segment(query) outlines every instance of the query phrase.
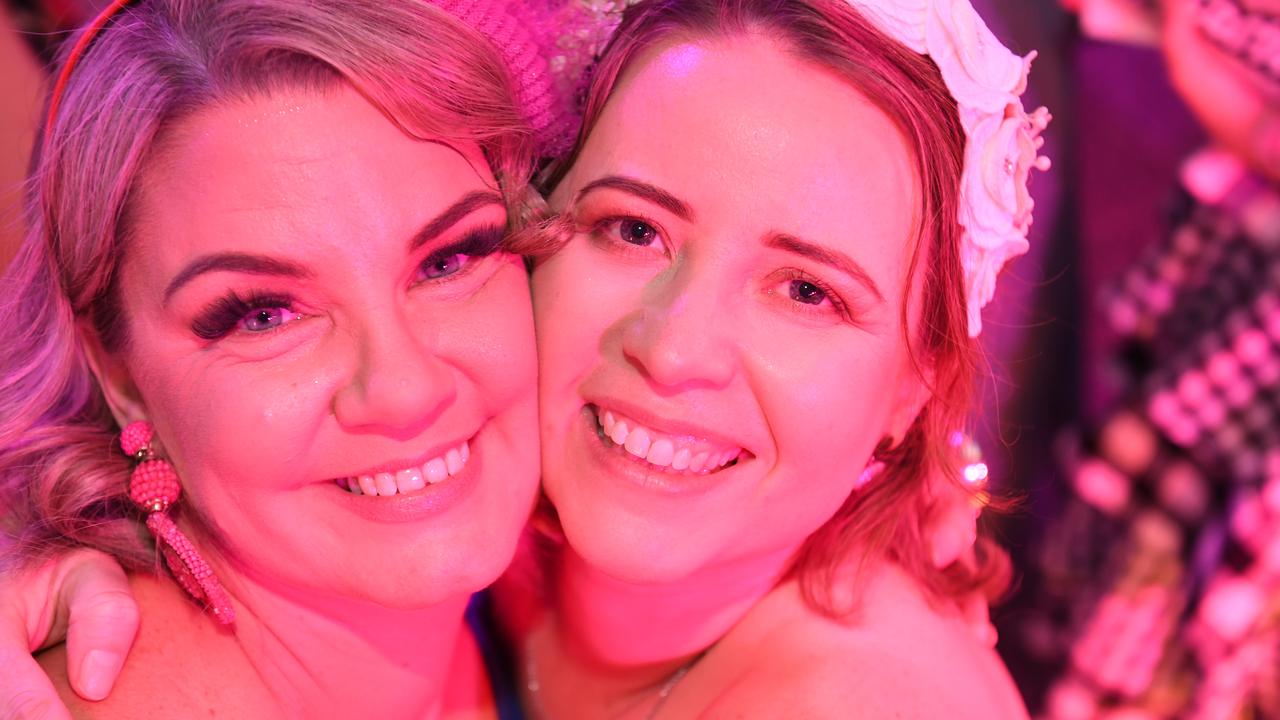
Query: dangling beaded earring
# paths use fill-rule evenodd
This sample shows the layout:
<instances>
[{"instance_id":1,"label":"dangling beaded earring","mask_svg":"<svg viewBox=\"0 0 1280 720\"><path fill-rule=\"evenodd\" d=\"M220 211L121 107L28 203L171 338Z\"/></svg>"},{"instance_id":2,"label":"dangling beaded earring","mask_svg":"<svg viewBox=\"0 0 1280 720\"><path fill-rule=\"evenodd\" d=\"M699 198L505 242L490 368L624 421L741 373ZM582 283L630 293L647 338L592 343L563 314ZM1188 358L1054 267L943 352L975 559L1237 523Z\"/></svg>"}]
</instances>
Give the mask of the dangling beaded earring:
<instances>
[{"instance_id":1,"label":"dangling beaded earring","mask_svg":"<svg viewBox=\"0 0 1280 720\"><path fill-rule=\"evenodd\" d=\"M122 450L137 463L130 477L129 498L147 513L146 525L154 536L167 565L179 583L190 595L209 609L220 624L228 625L234 622L235 614L228 595L189 539L180 531L167 512L180 496L181 488L176 472L170 463L156 454L152 448L153 428L149 422L135 421L122 430L119 441Z\"/></svg>"},{"instance_id":2,"label":"dangling beaded earring","mask_svg":"<svg viewBox=\"0 0 1280 720\"><path fill-rule=\"evenodd\" d=\"M854 485L854 490L859 490L863 488L882 472L886 467L884 462L878 459L885 456L893 447L894 439L890 436L885 436L877 445Z\"/></svg>"},{"instance_id":3,"label":"dangling beaded earring","mask_svg":"<svg viewBox=\"0 0 1280 720\"><path fill-rule=\"evenodd\" d=\"M853 489L857 490L863 488L884 470L885 464L877 459L874 453L869 459L867 464L860 474Z\"/></svg>"}]
</instances>

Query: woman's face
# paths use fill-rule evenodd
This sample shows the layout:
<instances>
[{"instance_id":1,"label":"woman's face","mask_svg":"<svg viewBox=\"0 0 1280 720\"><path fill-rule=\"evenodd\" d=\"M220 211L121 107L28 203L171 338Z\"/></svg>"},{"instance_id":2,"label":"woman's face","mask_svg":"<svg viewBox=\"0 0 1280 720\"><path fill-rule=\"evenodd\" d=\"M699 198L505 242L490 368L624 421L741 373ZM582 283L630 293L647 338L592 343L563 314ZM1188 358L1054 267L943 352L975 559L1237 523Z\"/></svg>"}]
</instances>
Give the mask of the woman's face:
<instances>
[{"instance_id":1,"label":"woman's face","mask_svg":"<svg viewBox=\"0 0 1280 720\"><path fill-rule=\"evenodd\" d=\"M705 567L783 558L833 514L851 491L876 442L914 417L921 393L907 358L900 321L918 200L908 146L891 121L850 85L758 38L664 45L637 59L619 83L577 161L550 199L555 209L570 211L579 231L563 250L534 269L533 284L539 341L544 484L574 549L593 566L621 579L642 582L672 581Z\"/></svg>"},{"instance_id":2,"label":"woman's face","mask_svg":"<svg viewBox=\"0 0 1280 720\"><path fill-rule=\"evenodd\" d=\"M184 483L185 499L219 530L231 564L258 577L320 594L410 608L477 590L496 578L508 563L534 497L537 465L534 346L527 279L519 258L496 251L507 215L479 148L412 140L345 85L327 93L287 93L211 108L180 125L145 175L121 279L122 302L132 339L119 364L136 385L137 415L150 419ZM117 394L117 407L129 407L128 388Z\"/></svg>"}]
</instances>

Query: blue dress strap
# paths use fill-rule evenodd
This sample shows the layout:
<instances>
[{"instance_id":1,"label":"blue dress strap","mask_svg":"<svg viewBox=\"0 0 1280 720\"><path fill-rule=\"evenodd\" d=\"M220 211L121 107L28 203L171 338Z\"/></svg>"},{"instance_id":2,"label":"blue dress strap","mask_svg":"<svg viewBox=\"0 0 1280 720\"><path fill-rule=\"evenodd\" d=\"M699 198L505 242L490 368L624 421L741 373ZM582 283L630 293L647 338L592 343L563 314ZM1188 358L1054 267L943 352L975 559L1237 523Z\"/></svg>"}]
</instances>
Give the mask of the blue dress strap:
<instances>
[{"instance_id":1,"label":"blue dress strap","mask_svg":"<svg viewBox=\"0 0 1280 720\"><path fill-rule=\"evenodd\" d=\"M485 663L493 692L499 720L525 720L525 715L520 705L520 695L517 689L513 654L510 647L498 633L493 618L492 601L487 591L482 591L471 596L466 613L466 621L476 641Z\"/></svg>"}]
</instances>

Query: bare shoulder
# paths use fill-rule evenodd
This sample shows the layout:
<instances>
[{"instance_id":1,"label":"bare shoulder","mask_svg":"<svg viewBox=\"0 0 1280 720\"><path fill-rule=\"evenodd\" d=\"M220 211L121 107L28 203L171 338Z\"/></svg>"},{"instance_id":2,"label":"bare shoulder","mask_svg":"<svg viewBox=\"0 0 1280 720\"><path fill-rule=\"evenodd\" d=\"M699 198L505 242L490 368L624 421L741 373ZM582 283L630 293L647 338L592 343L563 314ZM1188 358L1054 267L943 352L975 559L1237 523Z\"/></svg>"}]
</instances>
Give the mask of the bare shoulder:
<instances>
[{"instance_id":1,"label":"bare shoulder","mask_svg":"<svg viewBox=\"0 0 1280 720\"><path fill-rule=\"evenodd\" d=\"M708 718L865 718L1021 720L1028 714L1002 662L994 651L979 644L962 620L934 611L908 578L892 575L878 579L863 610L854 621L840 622L809 611L797 594L770 599L768 611L779 613L777 625L759 639L753 661L704 714Z\"/></svg>"},{"instance_id":2,"label":"bare shoulder","mask_svg":"<svg viewBox=\"0 0 1280 720\"><path fill-rule=\"evenodd\" d=\"M87 701L75 694L70 685L65 645L59 645L41 653L37 659L48 675L74 718L131 718L146 717L152 720L224 715L239 716L233 708L259 707L245 683L230 680L245 675L227 650L233 642L166 580L138 576L130 578L130 586L142 609L139 635L111 694L100 702Z\"/></svg>"},{"instance_id":3,"label":"bare shoulder","mask_svg":"<svg viewBox=\"0 0 1280 720\"><path fill-rule=\"evenodd\" d=\"M37 660L49 676L61 699L73 718L132 718L145 716L152 718L174 718L191 717L192 708L180 689L158 693L153 692L148 697L137 691L136 684L123 675L110 696L99 702L84 700L72 690L67 669L67 654L65 645L60 644L39 654ZM130 675L139 674L126 668Z\"/></svg>"}]
</instances>

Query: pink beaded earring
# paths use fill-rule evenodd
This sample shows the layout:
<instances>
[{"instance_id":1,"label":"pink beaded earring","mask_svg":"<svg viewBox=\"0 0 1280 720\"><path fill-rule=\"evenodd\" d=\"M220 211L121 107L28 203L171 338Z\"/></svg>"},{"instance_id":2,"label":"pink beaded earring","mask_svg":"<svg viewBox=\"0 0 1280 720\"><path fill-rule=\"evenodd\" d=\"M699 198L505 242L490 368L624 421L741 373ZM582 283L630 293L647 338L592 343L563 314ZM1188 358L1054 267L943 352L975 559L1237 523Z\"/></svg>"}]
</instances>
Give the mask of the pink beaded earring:
<instances>
[{"instance_id":1,"label":"pink beaded earring","mask_svg":"<svg viewBox=\"0 0 1280 720\"><path fill-rule=\"evenodd\" d=\"M122 450L137 463L130 477L129 492L130 499L147 513L146 525L154 536L168 567L179 583L190 595L209 609L220 624L228 625L234 622L235 614L228 595L189 539L180 531L166 511L180 498L181 488L176 472L170 463L156 454L152 448L153 428L149 422L135 421L122 430L119 441Z\"/></svg>"},{"instance_id":2,"label":"pink beaded earring","mask_svg":"<svg viewBox=\"0 0 1280 720\"><path fill-rule=\"evenodd\" d=\"M855 490L861 489L869 483L884 470L886 464L876 459L874 453L869 459L867 464L859 475L854 487Z\"/></svg>"},{"instance_id":3,"label":"pink beaded earring","mask_svg":"<svg viewBox=\"0 0 1280 720\"><path fill-rule=\"evenodd\" d=\"M853 490L859 490L863 488L879 475L886 467L885 463L878 458L884 457L893 449L894 441L893 436L884 436L877 445L855 483Z\"/></svg>"}]
</instances>

